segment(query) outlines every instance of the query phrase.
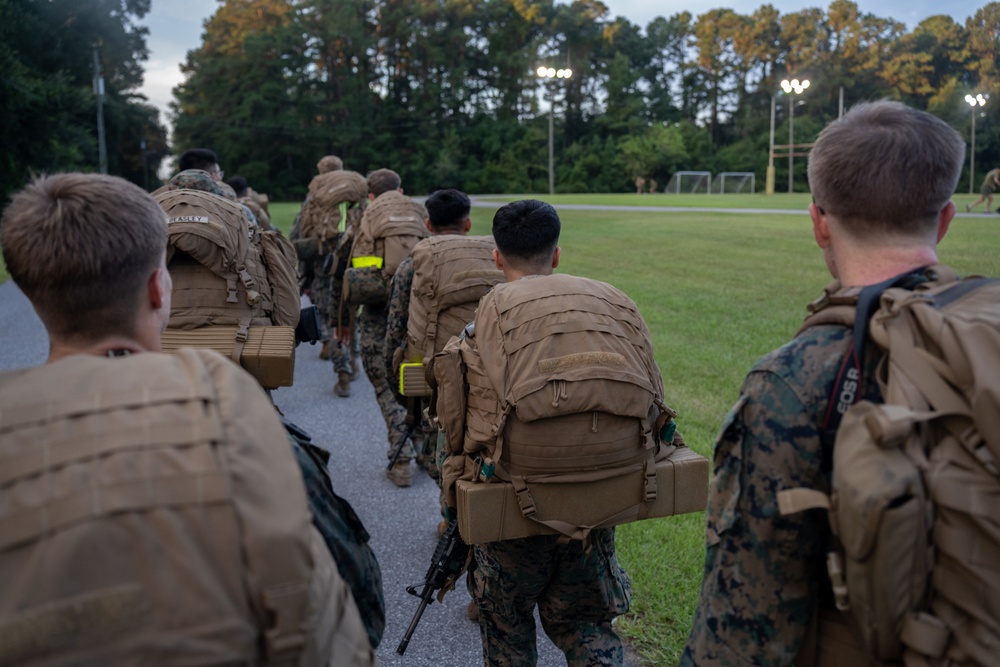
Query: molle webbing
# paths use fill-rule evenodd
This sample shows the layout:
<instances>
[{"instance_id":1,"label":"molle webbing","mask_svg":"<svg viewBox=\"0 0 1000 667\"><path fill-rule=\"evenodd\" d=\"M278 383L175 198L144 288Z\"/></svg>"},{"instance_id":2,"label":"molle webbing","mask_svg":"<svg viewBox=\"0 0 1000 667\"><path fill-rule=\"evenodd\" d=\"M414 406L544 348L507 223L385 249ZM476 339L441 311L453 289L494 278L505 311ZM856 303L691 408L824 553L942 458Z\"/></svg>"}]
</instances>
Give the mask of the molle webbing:
<instances>
[{"instance_id":1,"label":"molle webbing","mask_svg":"<svg viewBox=\"0 0 1000 667\"><path fill-rule=\"evenodd\" d=\"M367 207L361 221L359 230L353 244L351 257L377 256L383 259L382 270L387 277L394 275L399 265L410 253L415 245L429 234L425 225L427 217L426 208L397 191L390 191L380 195Z\"/></svg>"},{"instance_id":2,"label":"molle webbing","mask_svg":"<svg viewBox=\"0 0 1000 667\"><path fill-rule=\"evenodd\" d=\"M572 473L630 466L644 462L649 456L649 451L645 448L642 425L638 419L611 415L606 413L590 412L543 419L528 423L522 422L512 415L506 421L501 466L508 474L525 476L553 474L567 477L566 481L573 481Z\"/></svg>"},{"instance_id":3,"label":"molle webbing","mask_svg":"<svg viewBox=\"0 0 1000 667\"><path fill-rule=\"evenodd\" d=\"M179 252L172 257L168 267L173 281L170 326L176 328L191 328L208 325L237 325L248 317L252 326L265 326L271 324L270 313L265 308L265 300L259 299L253 306L249 302L249 295L241 282L237 286L237 298L233 301L227 300L227 282L187 255Z\"/></svg>"},{"instance_id":4,"label":"molle webbing","mask_svg":"<svg viewBox=\"0 0 1000 667\"><path fill-rule=\"evenodd\" d=\"M495 244L491 236L478 236L444 235L425 239L416 245L412 254L414 272L408 317L408 327L406 345L406 361L417 361L428 359L441 350L451 337L459 334L466 325L473 320L479 300L495 285L504 281L503 273L496 269L492 254Z\"/></svg>"},{"instance_id":5,"label":"molle webbing","mask_svg":"<svg viewBox=\"0 0 1000 667\"><path fill-rule=\"evenodd\" d=\"M513 483L523 516L546 525L569 539L585 539L594 526L580 526L575 512L539 520L530 489L534 483L586 482L640 472L644 483L636 486L634 502L600 525L611 525L647 516L648 504L656 499L656 470L657 440L652 428L661 413L662 381L652 357L648 331L630 298L607 284L571 276L555 275L526 278L498 285L482 299L477 312L474 339L478 354L463 355L468 389L465 450L484 449L486 463L493 465L497 478Z\"/></svg>"},{"instance_id":6,"label":"molle webbing","mask_svg":"<svg viewBox=\"0 0 1000 667\"><path fill-rule=\"evenodd\" d=\"M277 540L282 520L308 526L308 516L300 502L271 497L268 506L243 475L261 475L272 455L242 456L247 451L270 452L240 436L252 431L273 444L285 434L273 420L243 404L248 392L260 392L243 375L215 353L183 349L175 356L147 353L112 359L78 354L41 367L0 374L0 584L6 593L0 601L0 664L24 664L44 658L63 665L68 656L92 664L166 663L168 650L196 662L250 663L264 650L276 663L301 651L306 594L311 565L303 555L304 545L289 539ZM270 517L250 509L273 506Z\"/></svg>"},{"instance_id":7,"label":"molle webbing","mask_svg":"<svg viewBox=\"0 0 1000 667\"><path fill-rule=\"evenodd\" d=\"M506 284L497 286L491 294L492 312L480 314L488 320L498 317L494 328L498 336L496 352L489 332L480 332L480 350L484 357L499 353L504 358L487 361L484 365L487 369L505 368L505 379L491 372L495 384L506 384L507 401L516 406L517 417L526 422L545 417L594 411L645 419L654 396L660 395L650 380L655 374L645 326L630 300L610 286L569 276L557 275L518 281L516 291Z\"/></svg>"}]
</instances>

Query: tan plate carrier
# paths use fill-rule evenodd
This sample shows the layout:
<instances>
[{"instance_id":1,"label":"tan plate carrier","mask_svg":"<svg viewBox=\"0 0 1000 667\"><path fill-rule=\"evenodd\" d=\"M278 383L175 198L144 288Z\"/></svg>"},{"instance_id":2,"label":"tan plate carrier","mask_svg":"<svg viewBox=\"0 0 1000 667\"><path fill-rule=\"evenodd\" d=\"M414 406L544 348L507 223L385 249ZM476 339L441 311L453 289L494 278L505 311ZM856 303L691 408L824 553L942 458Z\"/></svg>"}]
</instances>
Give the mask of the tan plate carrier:
<instances>
[{"instance_id":1,"label":"tan plate carrier","mask_svg":"<svg viewBox=\"0 0 1000 667\"><path fill-rule=\"evenodd\" d=\"M581 526L597 525L625 510L635 502L636 488L644 488L644 472L640 469L626 475L586 482L531 482L531 492L539 519L569 520ZM486 483L459 480L457 484L458 526L465 543L474 544L546 534L559 534L555 530L522 515L513 484L500 482ZM710 461L683 445L656 464L656 498L649 503L647 519L704 511L707 504ZM638 514L632 519L614 522L623 523L639 519Z\"/></svg>"}]
</instances>

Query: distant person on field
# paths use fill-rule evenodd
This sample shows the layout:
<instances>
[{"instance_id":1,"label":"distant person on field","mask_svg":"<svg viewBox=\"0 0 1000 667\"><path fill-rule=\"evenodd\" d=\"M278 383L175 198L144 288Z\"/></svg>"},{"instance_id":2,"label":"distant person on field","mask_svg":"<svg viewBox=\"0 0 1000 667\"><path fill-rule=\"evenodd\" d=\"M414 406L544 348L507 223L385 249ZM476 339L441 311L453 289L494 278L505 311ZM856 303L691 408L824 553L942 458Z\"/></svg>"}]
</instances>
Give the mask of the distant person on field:
<instances>
[{"instance_id":1,"label":"distant person on field","mask_svg":"<svg viewBox=\"0 0 1000 667\"><path fill-rule=\"evenodd\" d=\"M10 275L32 303L50 338L50 353L46 365L0 373L0 526L0 626L8 633L0 644L0 664L209 664L372 665L376 660L355 602L312 520L302 476L274 407L255 379L227 358L210 350L181 350L175 355L160 354L160 336L170 315L172 281L166 267L167 217L150 195L123 179L104 175L62 174L35 180L13 198L0 223L0 243Z\"/></svg>"},{"instance_id":2,"label":"distant person on field","mask_svg":"<svg viewBox=\"0 0 1000 667\"><path fill-rule=\"evenodd\" d=\"M993 194L1000 185L1000 168L994 168L986 174L980 189L980 196L975 202L966 205L966 211L970 213L972 209L984 201L987 201L986 208L987 212L992 211Z\"/></svg>"},{"instance_id":3,"label":"distant person on field","mask_svg":"<svg viewBox=\"0 0 1000 667\"><path fill-rule=\"evenodd\" d=\"M707 547L701 593L680 665L711 667L812 665L816 655L855 648L852 629L836 609L826 561L831 538L828 513L817 509L782 515L777 498L781 490L804 488L830 494L835 429L825 428L838 377L853 346L852 328L838 324L818 324L802 330L792 341L762 357L746 377L738 400L726 418L716 443L706 527ZM936 117L895 102L883 101L858 105L822 130L809 155L808 174L814 202L809 208L815 240L835 282L813 308L856 301L859 289L898 277L903 288L912 289L931 278L930 266L937 264L937 248L956 212L951 200L962 166L965 145L954 129ZM859 398L881 402L876 369L883 356L875 345L866 345L861 365ZM863 667L867 661L855 655L828 664Z\"/></svg>"}]
</instances>

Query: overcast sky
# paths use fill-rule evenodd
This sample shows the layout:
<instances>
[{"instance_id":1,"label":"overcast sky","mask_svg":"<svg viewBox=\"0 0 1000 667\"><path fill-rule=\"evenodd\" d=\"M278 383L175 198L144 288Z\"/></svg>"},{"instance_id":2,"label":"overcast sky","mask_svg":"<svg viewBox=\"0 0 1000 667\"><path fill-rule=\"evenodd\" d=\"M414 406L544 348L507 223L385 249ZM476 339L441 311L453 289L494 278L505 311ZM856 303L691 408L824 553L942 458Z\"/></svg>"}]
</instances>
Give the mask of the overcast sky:
<instances>
[{"instance_id":1,"label":"overcast sky","mask_svg":"<svg viewBox=\"0 0 1000 667\"><path fill-rule=\"evenodd\" d=\"M186 52L199 46L204 22L218 7L218 2L211 0L152 0L152 10L141 23L150 29L147 43L151 53L148 61L142 91L163 113L161 120L166 121L167 104L171 97L171 89L183 80L179 67L186 57ZM613 16L622 16L643 28L656 16L668 17L678 12L687 10L696 16L717 7L727 6L742 14L752 13L766 0L734 0L696 4L679 0L664 0L655 3L650 0L603 0ZM941 7L935 0L858 0L860 10L904 22L910 30L922 20L934 14L947 13L961 24L986 2L974 0L954 0ZM830 1L810 2L803 0L769 0L782 13L794 12L806 7L827 7Z\"/></svg>"}]
</instances>

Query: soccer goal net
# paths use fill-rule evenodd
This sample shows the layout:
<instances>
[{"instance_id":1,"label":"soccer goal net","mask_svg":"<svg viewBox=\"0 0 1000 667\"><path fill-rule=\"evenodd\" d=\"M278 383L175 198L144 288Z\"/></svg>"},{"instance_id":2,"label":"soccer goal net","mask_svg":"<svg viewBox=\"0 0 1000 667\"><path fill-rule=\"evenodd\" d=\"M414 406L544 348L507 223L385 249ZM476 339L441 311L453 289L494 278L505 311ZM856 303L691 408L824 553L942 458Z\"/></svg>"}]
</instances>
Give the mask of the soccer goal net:
<instances>
[{"instance_id":1,"label":"soccer goal net","mask_svg":"<svg viewBox=\"0 0 1000 667\"><path fill-rule=\"evenodd\" d=\"M755 174L752 172L721 172L714 177L711 187L711 192L719 194L755 193Z\"/></svg>"},{"instance_id":2,"label":"soccer goal net","mask_svg":"<svg viewBox=\"0 0 1000 667\"><path fill-rule=\"evenodd\" d=\"M673 174L670 179L664 192L669 193L709 193L712 179L711 172L705 171L678 171Z\"/></svg>"}]
</instances>

